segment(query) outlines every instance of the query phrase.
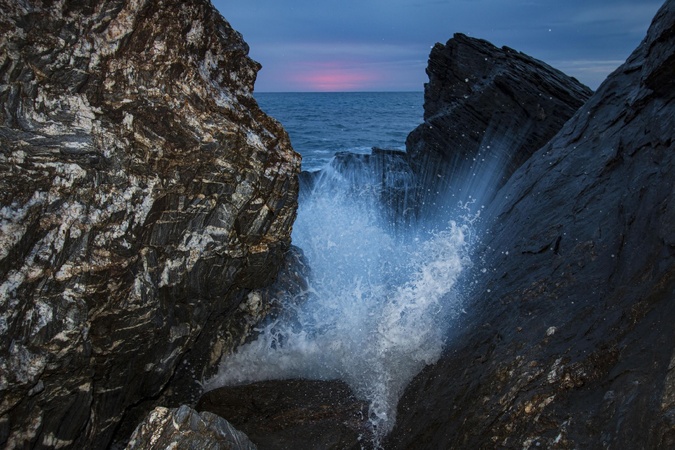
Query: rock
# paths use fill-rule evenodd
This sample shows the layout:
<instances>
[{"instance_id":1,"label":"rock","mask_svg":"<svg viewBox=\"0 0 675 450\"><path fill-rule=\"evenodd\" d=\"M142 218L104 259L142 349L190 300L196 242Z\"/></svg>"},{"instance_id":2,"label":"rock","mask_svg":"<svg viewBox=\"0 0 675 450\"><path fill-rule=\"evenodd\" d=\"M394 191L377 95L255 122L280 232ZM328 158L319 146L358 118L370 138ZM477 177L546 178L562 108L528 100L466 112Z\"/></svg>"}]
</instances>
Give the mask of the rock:
<instances>
[{"instance_id":1,"label":"rock","mask_svg":"<svg viewBox=\"0 0 675 450\"><path fill-rule=\"evenodd\" d=\"M231 353L239 346L256 338L258 334L257 326L268 321L275 320L294 306L306 300L308 289L307 281L310 275L309 267L301 249L292 245L285 257L275 282L267 287L250 291L240 301L237 308L229 311L225 316L220 316L208 321L205 327L209 332L200 336L189 351L190 357L184 358L173 376L170 390L165 391L163 397L159 400L159 404L175 404L184 399L189 399L195 404L203 390L200 382L216 374L222 357ZM204 368L196 378L194 371L195 363ZM134 425L142 418L141 414L136 421L130 421L129 425ZM141 408L139 414L146 408Z\"/></svg>"},{"instance_id":2,"label":"rock","mask_svg":"<svg viewBox=\"0 0 675 450\"><path fill-rule=\"evenodd\" d=\"M468 195L486 204L494 193L525 160L554 136L562 126L587 99L592 92L576 80L531 57L507 47L499 49L486 41L457 34L444 45L437 43L430 53L427 71L430 80L425 86L424 121L407 138L406 147L411 167L418 177L421 185L419 201L422 210L434 214L442 207L455 207L459 201L469 201Z\"/></svg>"},{"instance_id":3,"label":"rock","mask_svg":"<svg viewBox=\"0 0 675 450\"><path fill-rule=\"evenodd\" d=\"M300 202L309 196L316 185L316 182L322 174L323 170L305 171L303 170L299 176L299 196Z\"/></svg>"},{"instance_id":4,"label":"rock","mask_svg":"<svg viewBox=\"0 0 675 450\"><path fill-rule=\"evenodd\" d=\"M386 449L417 448L671 448L675 447L675 269L675 138L675 86L672 79L675 56L675 1L668 0L657 14L644 41L620 68L616 70L553 139L516 171L487 209L487 230L475 261L480 262L467 284L467 313L438 363L425 369L409 386L399 405L397 426L385 444Z\"/></svg>"},{"instance_id":5,"label":"rock","mask_svg":"<svg viewBox=\"0 0 675 450\"><path fill-rule=\"evenodd\" d=\"M377 211L385 222L394 230L411 225L416 221L418 208L416 206L418 183L415 175L409 165L405 151L373 147L370 154L354 153L346 151L336 153L329 165L318 171L303 171L299 177L300 191L299 197L301 202L311 197L318 189L326 193L346 191L341 193L347 196L369 204Z\"/></svg>"},{"instance_id":6,"label":"rock","mask_svg":"<svg viewBox=\"0 0 675 450\"><path fill-rule=\"evenodd\" d=\"M107 448L116 429L132 431L137 422L124 426L125 418L134 421L154 407L159 398L171 396L176 405L197 399L181 398L171 380L178 366L188 366L197 380L207 370L212 350L217 355L223 329L218 326L255 292L266 288L275 278L290 244L290 233L296 210L300 160L281 125L261 112L251 94L259 65L248 57L248 46L207 0L17 2L0 0L0 336L0 445L9 448ZM261 302L250 302L254 317L267 309ZM122 444L129 435L116 437Z\"/></svg>"},{"instance_id":7,"label":"rock","mask_svg":"<svg viewBox=\"0 0 675 450\"><path fill-rule=\"evenodd\" d=\"M255 450L256 446L248 439L245 434L237 430L226 420L214 414L207 412L198 413L187 406L183 405L178 408L172 410L162 407L155 408L137 428L131 438L126 450L161 450L173 448L184 450Z\"/></svg>"},{"instance_id":8,"label":"rock","mask_svg":"<svg viewBox=\"0 0 675 450\"><path fill-rule=\"evenodd\" d=\"M506 47L498 48L486 41L456 34L444 45L436 44L430 53L427 71L430 80L425 87L424 122L409 134L406 140L406 152L374 148L370 155L343 152L337 153L330 167L301 177L301 191L308 192L321 182L330 182L332 176L348 177L357 195L375 195L379 200L384 218L399 226L437 217L440 209L454 209L459 202L478 201L486 205L495 192L523 162L552 138L591 94L591 90L574 79L536 59Z\"/></svg>"},{"instance_id":9,"label":"rock","mask_svg":"<svg viewBox=\"0 0 675 450\"><path fill-rule=\"evenodd\" d=\"M195 408L200 411L209 411L228 419L232 424L246 433L259 449L336 449L334 450L370 448L372 437L368 421L368 403L355 398L346 384L339 381L290 380L274 380L255 383L248 385L219 388L204 394Z\"/></svg>"},{"instance_id":10,"label":"rock","mask_svg":"<svg viewBox=\"0 0 675 450\"><path fill-rule=\"evenodd\" d=\"M322 170L314 180L313 187L320 183L328 184L330 190L336 176L339 180L338 185L344 185L344 179L352 192L349 194L361 199L370 197L373 208L378 208L384 219L393 225L405 225L414 222L416 210L415 205L417 186L415 175L412 171L408 162L406 153L399 150L384 149L373 147L370 154L360 154L348 152L338 152L327 169Z\"/></svg>"}]
</instances>

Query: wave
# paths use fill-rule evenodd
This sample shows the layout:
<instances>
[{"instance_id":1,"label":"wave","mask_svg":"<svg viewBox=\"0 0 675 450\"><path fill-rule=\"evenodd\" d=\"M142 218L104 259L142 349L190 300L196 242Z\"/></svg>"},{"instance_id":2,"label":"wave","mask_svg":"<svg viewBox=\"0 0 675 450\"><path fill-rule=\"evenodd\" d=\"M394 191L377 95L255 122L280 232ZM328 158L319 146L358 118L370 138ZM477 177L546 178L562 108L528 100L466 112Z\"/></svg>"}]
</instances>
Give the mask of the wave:
<instances>
[{"instance_id":1,"label":"wave","mask_svg":"<svg viewBox=\"0 0 675 450\"><path fill-rule=\"evenodd\" d=\"M292 306L276 320L261 326L258 337L221 361L218 375L204 383L207 390L226 385L234 385L271 379L304 378L325 380L340 379L349 384L356 396L370 403L369 418L378 440L393 427L397 402L407 384L423 367L436 361L440 356L448 331L461 308L461 297L455 287L460 274L470 265L468 250L472 225L463 219L448 220L442 230L408 228L406 232L391 233L392 227L379 212L377 195L369 192L367 183L355 192L348 176L336 172L327 165L310 195L303 196L293 233L294 244L302 248L311 267L308 300L299 306Z\"/></svg>"}]
</instances>

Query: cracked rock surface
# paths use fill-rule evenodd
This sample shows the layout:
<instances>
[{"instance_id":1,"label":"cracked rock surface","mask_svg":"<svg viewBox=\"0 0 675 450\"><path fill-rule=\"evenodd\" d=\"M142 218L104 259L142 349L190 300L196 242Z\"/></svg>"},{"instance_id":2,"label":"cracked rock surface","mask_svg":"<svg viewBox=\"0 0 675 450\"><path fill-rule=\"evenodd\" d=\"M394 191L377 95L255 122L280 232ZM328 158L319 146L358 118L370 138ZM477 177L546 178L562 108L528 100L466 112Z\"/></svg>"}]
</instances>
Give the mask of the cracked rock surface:
<instances>
[{"instance_id":1,"label":"cracked rock surface","mask_svg":"<svg viewBox=\"0 0 675 450\"><path fill-rule=\"evenodd\" d=\"M499 48L486 41L457 33L445 44L437 43L431 51L427 68L429 82L425 85L424 122L409 134L405 143L408 159L421 187L418 197L422 213L435 214L439 207L454 207L459 200L469 200L460 188L468 188L475 199L488 202L496 189L502 186L515 170L536 151L549 141L588 98L593 91L577 81L543 62L508 47ZM492 184L483 184L489 179Z\"/></svg>"},{"instance_id":2,"label":"cracked rock surface","mask_svg":"<svg viewBox=\"0 0 675 450\"><path fill-rule=\"evenodd\" d=\"M248 46L207 0L149 0L21 1L0 0L0 336L0 446L7 448L107 448L123 419L149 411L155 399L172 395L171 379L179 364L199 379L230 343L217 342L227 331L218 328L255 291L272 283L290 245L290 234L297 207L297 176L301 162L281 125L261 112L251 94L259 65L248 57Z\"/></svg>"}]
</instances>

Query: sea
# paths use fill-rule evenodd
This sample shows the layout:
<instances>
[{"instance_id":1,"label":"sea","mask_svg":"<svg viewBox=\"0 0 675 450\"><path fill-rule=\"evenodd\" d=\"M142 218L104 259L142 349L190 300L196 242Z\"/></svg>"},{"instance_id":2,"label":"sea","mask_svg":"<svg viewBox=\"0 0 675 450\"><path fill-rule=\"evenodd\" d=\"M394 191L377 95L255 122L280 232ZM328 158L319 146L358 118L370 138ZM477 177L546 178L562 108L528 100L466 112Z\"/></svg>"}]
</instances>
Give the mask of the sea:
<instances>
[{"instance_id":1,"label":"sea","mask_svg":"<svg viewBox=\"0 0 675 450\"><path fill-rule=\"evenodd\" d=\"M472 218L455 213L436 222L444 225L427 230L421 225L394 232L381 210L378 197L370 194L369 179L360 179L363 188L354 190L352 176L333 169L332 160L337 152L369 153L372 147L404 149L406 136L423 120L423 92L396 93L262 93L255 96L264 111L281 122L288 132L293 146L303 157L303 170L321 172L310 194L300 196L298 214L292 233L292 243L303 251L311 271L305 302L298 304L291 302L283 317L260 325L258 337L222 359L218 375L203 382L206 389L272 379L303 378L326 380L340 379L347 383L356 396L369 402L369 420L375 440L367 446L379 448L382 440L394 425L398 401L408 383L426 366L438 360L454 323L462 313L462 295L456 287L459 278L471 265Z\"/></svg>"},{"instance_id":2,"label":"sea","mask_svg":"<svg viewBox=\"0 0 675 450\"><path fill-rule=\"evenodd\" d=\"M372 147L395 149L404 149L407 135L423 121L423 92L349 92L345 93L324 92L320 93L256 93L255 97L263 111L280 121L289 134L293 148L303 156L302 169L308 171L315 171L323 168L337 152L346 151L357 153L369 153Z\"/></svg>"}]
</instances>

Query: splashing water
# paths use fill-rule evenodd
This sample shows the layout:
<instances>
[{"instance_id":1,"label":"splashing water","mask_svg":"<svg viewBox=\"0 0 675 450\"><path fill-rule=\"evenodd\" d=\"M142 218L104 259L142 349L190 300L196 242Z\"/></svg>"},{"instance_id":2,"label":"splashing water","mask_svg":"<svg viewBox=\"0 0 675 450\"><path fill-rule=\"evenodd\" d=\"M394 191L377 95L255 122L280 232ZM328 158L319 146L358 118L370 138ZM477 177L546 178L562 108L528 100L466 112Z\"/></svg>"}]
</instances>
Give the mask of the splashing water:
<instances>
[{"instance_id":1,"label":"splashing water","mask_svg":"<svg viewBox=\"0 0 675 450\"><path fill-rule=\"evenodd\" d=\"M454 286L462 270L468 266L467 245L469 226L448 221L446 229L432 232L420 230L393 234L377 208L378 196L367 186L356 191L344 176L326 167L313 192L302 201L294 228L293 240L305 253L312 271L309 300L292 311L294 320L278 320L263 327L258 339L240 347L236 353L223 359L217 376L205 383L207 391L220 386L283 378L340 379L348 383L355 395L370 402L369 416L377 441L393 428L397 402L407 384L423 367L436 361L440 356L447 331L461 304Z\"/></svg>"}]
</instances>

